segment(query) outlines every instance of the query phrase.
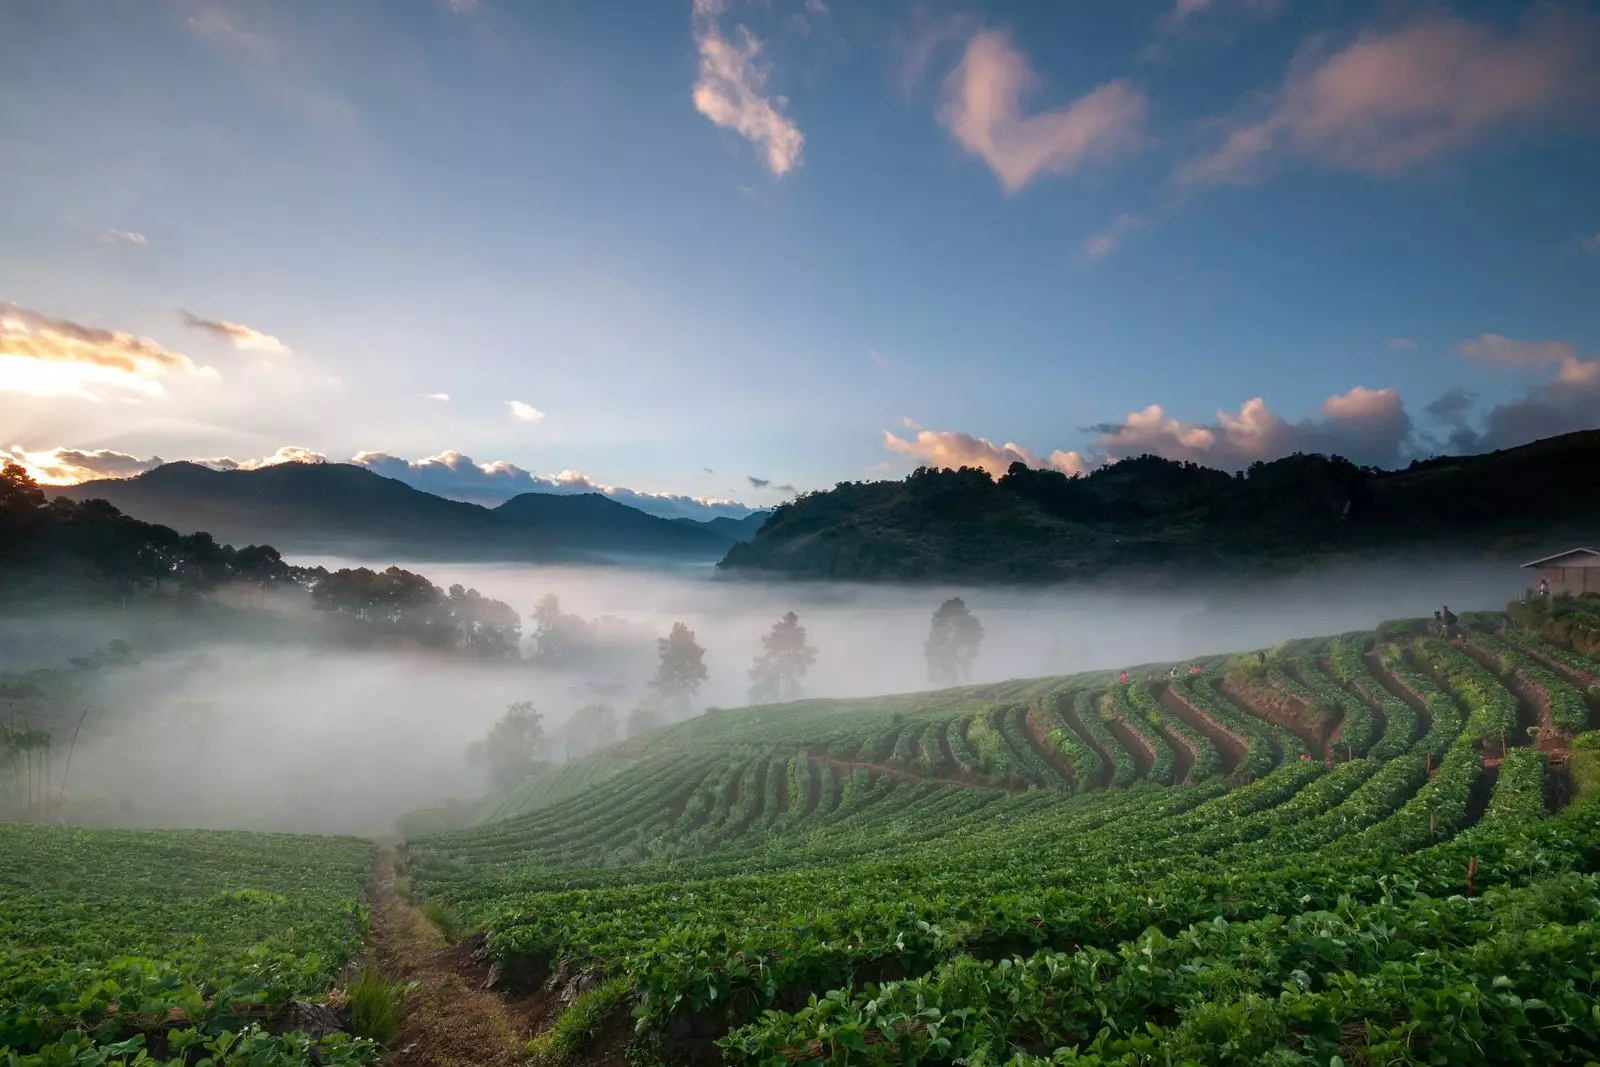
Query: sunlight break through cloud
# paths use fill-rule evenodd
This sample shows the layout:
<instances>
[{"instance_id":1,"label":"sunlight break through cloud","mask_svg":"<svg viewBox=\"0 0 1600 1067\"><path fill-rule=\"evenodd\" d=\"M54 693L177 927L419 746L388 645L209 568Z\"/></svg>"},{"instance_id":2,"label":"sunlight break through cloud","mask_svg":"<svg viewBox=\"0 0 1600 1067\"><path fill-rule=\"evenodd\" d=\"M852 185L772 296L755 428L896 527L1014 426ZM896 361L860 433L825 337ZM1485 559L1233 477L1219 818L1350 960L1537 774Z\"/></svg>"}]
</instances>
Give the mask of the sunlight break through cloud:
<instances>
[{"instance_id":1,"label":"sunlight break through cloud","mask_svg":"<svg viewBox=\"0 0 1600 1067\"><path fill-rule=\"evenodd\" d=\"M0 389L38 397L75 396L100 402L108 392L131 392L154 397L165 394L161 379L171 374L193 372L196 368L186 356L168 350L151 339L119 331L86 326L66 320L53 318L11 303L0 303Z\"/></svg>"}]
</instances>

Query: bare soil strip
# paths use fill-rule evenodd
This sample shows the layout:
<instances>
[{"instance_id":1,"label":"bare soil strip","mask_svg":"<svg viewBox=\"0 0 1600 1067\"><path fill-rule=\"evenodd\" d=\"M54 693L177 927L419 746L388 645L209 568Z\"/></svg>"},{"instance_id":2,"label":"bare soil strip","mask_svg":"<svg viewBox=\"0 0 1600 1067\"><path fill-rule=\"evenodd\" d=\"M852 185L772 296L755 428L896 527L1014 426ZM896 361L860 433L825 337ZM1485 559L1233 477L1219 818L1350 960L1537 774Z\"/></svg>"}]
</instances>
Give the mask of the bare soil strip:
<instances>
[{"instance_id":1,"label":"bare soil strip","mask_svg":"<svg viewBox=\"0 0 1600 1067\"><path fill-rule=\"evenodd\" d=\"M1079 777L1072 765L1048 739L1050 731L1043 716L1043 712L1037 701L1026 709L1023 721L1027 738L1035 754L1058 772L1070 779L1076 784Z\"/></svg>"},{"instance_id":2,"label":"bare soil strip","mask_svg":"<svg viewBox=\"0 0 1600 1067\"><path fill-rule=\"evenodd\" d=\"M1220 774L1225 777L1233 772L1247 758L1248 746L1246 741L1224 728L1213 719L1190 704L1172 686L1161 686L1159 696L1164 709L1207 737L1218 750L1220 759Z\"/></svg>"},{"instance_id":3,"label":"bare soil strip","mask_svg":"<svg viewBox=\"0 0 1600 1067\"><path fill-rule=\"evenodd\" d=\"M1114 778L1115 770L1113 762L1105 750L1094 742L1079 718L1075 705L1071 700L1064 700L1061 705L1061 712L1068 725L1083 743L1099 756L1103 770L1102 781L1095 784L1103 788L1109 788Z\"/></svg>"},{"instance_id":4,"label":"bare soil strip","mask_svg":"<svg viewBox=\"0 0 1600 1067\"><path fill-rule=\"evenodd\" d=\"M406 998L405 1020L385 1064L394 1067L512 1067L548 1012L548 999L537 995L509 1001L485 988L489 968L474 960L468 944L451 945L419 909L405 902L394 890L394 855L385 848L375 859L370 890L372 932L370 948L379 967L393 980L417 983Z\"/></svg>"}]
</instances>

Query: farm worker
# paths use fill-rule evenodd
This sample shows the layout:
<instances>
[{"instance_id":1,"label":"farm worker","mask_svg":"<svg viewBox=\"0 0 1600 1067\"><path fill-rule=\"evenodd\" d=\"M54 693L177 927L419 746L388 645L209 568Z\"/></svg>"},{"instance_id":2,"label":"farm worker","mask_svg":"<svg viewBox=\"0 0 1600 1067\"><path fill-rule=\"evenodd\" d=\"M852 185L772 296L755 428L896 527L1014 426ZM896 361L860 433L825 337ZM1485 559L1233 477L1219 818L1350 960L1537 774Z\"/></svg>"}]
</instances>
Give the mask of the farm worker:
<instances>
[{"instance_id":1,"label":"farm worker","mask_svg":"<svg viewBox=\"0 0 1600 1067\"><path fill-rule=\"evenodd\" d=\"M1178 678L1178 667L1174 664L1170 669L1169 676L1173 678Z\"/></svg>"},{"instance_id":2,"label":"farm worker","mask_svg":"<svg viewBox=\"0 0 1600 1067\"><path fill-rule=\"evenodd\" d=\"M1442 619L1446 633L1453 633L1455 629L1458 619L1456 615L1446 606L1442 606Z\"/></svg>"},{"instance_id":3,"label":"farm worker","mask_svg":"<svg viewBox=\"0 0 1600 1067\"><path fill-rule=\"evenodd\" d=\"M1434 611L1434 632L1441 635L1444 633L1444 624L1440 611Z\"/></svg>"},{"instance_id":4,"label":"farm worker","mask_svg":"<svg viewBox=\"0 0 1600 1067\"><path fill-rule=\"evenodd\" d=\"M1267 658L1266 654L1264 650L1258 650L1258 662L1263 665L1265 665Z\"/></svg>"},{"instance_id":5,"label":"farm worker","mask_svg":"<svg viewBox=\"0 0 1600 1067\"><path fill-rule=\"evenodd\" d=\"M1120 673L1119 682L1126 685L1129 681L1129 673L1125 670Z\"/></svg>"},{"instance_id":6,"label":"farm worker","mask_svg":"<svg viewBox=\"0 0 1600 1067\"><path fill-rule=\"evenodd\" d=\"M1542 598L1548 598L1550 595L1550 586L1547 578L1541 578L1539 584L1538 595Z\"/></svg>"},{"instance_id":7,"label":"farm worker","mask_svg":"<svg viewBox=\"0 0 1600 1067\"><path fill-rule=\"evenodd\" d=\"M1202 669L1199 664L1192 664L1190 670L1190 675L1196 675L1200 674Z\"/></svg>"}]
</instances>

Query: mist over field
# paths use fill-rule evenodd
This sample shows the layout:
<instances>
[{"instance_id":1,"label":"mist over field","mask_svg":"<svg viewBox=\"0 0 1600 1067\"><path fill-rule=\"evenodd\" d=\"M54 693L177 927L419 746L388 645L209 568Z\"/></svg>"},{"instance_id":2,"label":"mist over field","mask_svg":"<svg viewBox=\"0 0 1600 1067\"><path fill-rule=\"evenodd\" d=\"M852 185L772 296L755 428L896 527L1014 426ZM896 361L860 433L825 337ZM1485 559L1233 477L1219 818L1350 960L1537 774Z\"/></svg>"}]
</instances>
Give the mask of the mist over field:
<instances>
[{"instance_id":1,"label":"mist over field","mask_svg":"<svg viewBox=\"0 0 1600 1067\"><path fill-rule=\"evenodd\" d=\"M648 569L409 562L401 564L443 586L459 582L508 603L526 618L540 597L555 593L564 612L592 619L608 616L629 642L622 653L579 670L554 670L519 661L484 661L432 651L362 650L317 642L314 609L294 596L238 607L239 626L218 630L176 618L153 620L138 612L56 613L0 624L5 666L53 665L117 638L131 643L141 662L98 672L84 693L88 718L70 770L75 820L150 826L205 826L382 834L406 809L483 794L484 782L462 754L514 701L532 700L553 731L594 696L585 683L613 684L619 718L642 696L654 657L653 639L681 620L694 629L710 672L697 706L739 706L748 702L748 668L763 635L785 610L797 611L818 654L803 694L821 697L868 696L929 688L922 649L932 611L948 596L961 595L986 629L971 682L1101 669L1261 647L1288 638L1368 628L1387 617L1427 615L1443 601L1458 610L1502 608L1523 587L1520 572L1503 566L1350 565L1288 579L1210 588L1123 591L1116 586L1021 588L731 581L714 578L708 568ZM335 568L358 560L294 559ZM251 619L272 621L254 634Z\"/></svg>"}]
</instances>

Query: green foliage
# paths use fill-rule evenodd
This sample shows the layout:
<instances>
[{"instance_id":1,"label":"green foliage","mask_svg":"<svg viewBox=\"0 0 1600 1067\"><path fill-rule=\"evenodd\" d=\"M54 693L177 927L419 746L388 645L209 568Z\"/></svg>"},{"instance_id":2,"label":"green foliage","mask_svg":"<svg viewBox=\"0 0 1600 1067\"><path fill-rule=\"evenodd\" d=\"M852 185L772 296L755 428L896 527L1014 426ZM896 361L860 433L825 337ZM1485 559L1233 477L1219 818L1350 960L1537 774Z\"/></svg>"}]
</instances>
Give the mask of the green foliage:
<instances>
[{"instance_id":1,"label":"green foliage","mask_svg":"<svg viewBox=\"0 0 1600 1067\"><path fill-rule=\"evenodd\" d=\"M448 942L454 943L460 940L466 932L466 925L457 910L443 900L435 898L427 901L423 908L423 916L436 927Z\"/></svg>"},{"instance_id":2,"label":"green foliage","mask_svg":"<svg viewBox=\"0 0 1600 1067\"><path fill-rule=\"evenodd\" d=\"M785 614L762 639L763 652L755 658L749 672L752 683L750 694L752 703L790 700L799 696L801 680L816 661L816 650L808 645L806 632L794 611Z\"/></svg>"},{"instance_id":3,"label":"green foliage","mask_svg":"<svg viewBox=\"0 0 1600 1067\"><path fill-rule=\"evenodd\" d=\"M399 1033L404 1020L404 1000L411 987L404 983L392 981L375 968L369 966L362 969L347 987L346 992L352 1033L386 1047L392 1045Z\"/></svg>"},{"instance_id":4,"label":"green foliage","mask_svg":"<svg viewBox=\"0 0 1600 1067\"><path fill-rule=\"evenodd\" d=\"M667 637L658 640L659 663L649 687L658 707L667 709L680 716L688 713L692 698L709 675L704 663L704 649L697 644L694 632L683 623L676 622ZM636 732L630 724L630 737Z\"/></svg>"},{"instance_id":5,"label":"green foliage","mask_svg":"<svg viewBox=\"0 0 1600 1067\"><path fill-rule=\"evenodd\" d=\"M937 685L950 685L966 680L977 657L984 634L982 625L959 596L943 601L932 617L929 635L925 642L925 654L929 680Z\"/></svg>"},{"instance_id":6,"label":"green foliage","mask_svg":"<svg viewBox=\"0 0 1600 1067\"><path fill-rule=\"evenodd\" d=\"M242 1063L240 1049L253 1049L260 1067L307 1063L314 1054L346 1062L376 1058L370 1043L324 1040L316 1051L302 1035L277 1037L249 1029L249 1012L323 995L364 940L364 890L371 844L353 839L206 831L127 831L0 824L0 1063L7 1047L19 1057L42 1056L52 1065L81 1054L91 1057L140 1036L146 1021L181 1011L205 1042L227 1042L227 1049L209 1048L216 1062Z\"/></svg>"},{"instance_id":7,"label":"green foliage","mask_svg":"<svg viewBox=\"0 0 1600 1067\"><path fill-rule=\"evenodd\" d=\"M526 1053L531 1063L538 1065L556 1065L570 1063L579 1059L607 1020L625 1004L634 986L626 978L613 978L580 993L571 1005L560 1013L551 1027L527 1043Z\"/></svg>"},{"instance_id":8,"label":"green foliage","mask_svg":"<svg viewBox=\"0 0 1600 1067\"><path fill-rule=\"evenodd\" d=\"M540 756L545 746L543 718L531 702L521 701L509 705L504 716L494 724L483 739L473 741L466 748L467 763L483 768L488 777L491 788L497 791L505 791L520 783L538 768Z\"/></svg>"}]
</instances>

